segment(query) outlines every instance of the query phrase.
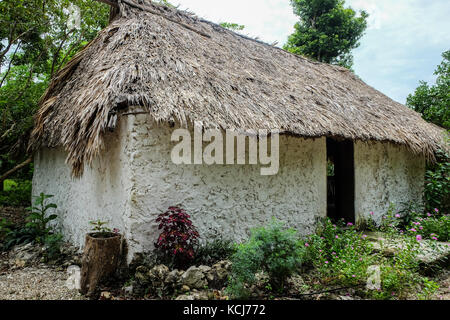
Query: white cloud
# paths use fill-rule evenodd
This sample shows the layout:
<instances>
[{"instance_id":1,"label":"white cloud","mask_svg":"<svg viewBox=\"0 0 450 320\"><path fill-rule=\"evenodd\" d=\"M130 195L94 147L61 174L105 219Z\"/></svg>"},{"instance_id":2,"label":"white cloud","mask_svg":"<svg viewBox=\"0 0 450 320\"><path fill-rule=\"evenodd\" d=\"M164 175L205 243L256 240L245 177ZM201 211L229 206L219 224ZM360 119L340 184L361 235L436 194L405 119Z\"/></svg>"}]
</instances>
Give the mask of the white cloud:
<instances>
[{"instance_id":1,"label":"white cloud","mask_svg":"<svg viewBox=\"0 0 450 320\"><path fill-rule=\"evenodd\" d=\"M259 39L269 43L278 42L280 46L286 42L287 38L294 30L293 26L297 22L297 18L293 13L289 0L230 0L226 1L210 0L174 0L172 4L179 4L181 9L188 9L201 17L214 22L230 22L237 23L247 26L242 33L254 37L258 37Z\"/></svg>"}]
</instances>

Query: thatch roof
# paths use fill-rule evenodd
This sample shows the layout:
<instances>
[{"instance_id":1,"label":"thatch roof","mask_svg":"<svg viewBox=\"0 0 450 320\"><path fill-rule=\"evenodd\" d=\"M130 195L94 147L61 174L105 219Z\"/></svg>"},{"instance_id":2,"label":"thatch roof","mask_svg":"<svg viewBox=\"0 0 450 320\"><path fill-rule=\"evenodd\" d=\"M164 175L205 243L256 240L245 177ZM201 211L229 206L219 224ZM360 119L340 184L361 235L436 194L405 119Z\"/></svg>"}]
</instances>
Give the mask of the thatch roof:
<instances>
[{"instance_id":1,"label":"thatch roof","mask_svg":"<svg viewBox=\"0 0 450 320\"><path fill-rule=\"evenodd\" d=\"M118 14L105 29L57 74L42 99L31 144L35 150L42 146L54 147L63 146L68 152L68 162L75 176L82 175L84 163L90 163L103 149L105 132L115 127L117 120L128 106L142 106L157 121L179 121L184 124L201 120L206 128L238 129L278 129L282 132L305 137L333 136L350 139L386 141L407 146L415 153L422 153L432 160L434 152L443 144L443 130L424 121L419 114L396 102L366 84L345 68L316 62L287 52L279 48L240 35L188 13L158 5L136 0L119 0Z\"/></svg>"}]
</instances>

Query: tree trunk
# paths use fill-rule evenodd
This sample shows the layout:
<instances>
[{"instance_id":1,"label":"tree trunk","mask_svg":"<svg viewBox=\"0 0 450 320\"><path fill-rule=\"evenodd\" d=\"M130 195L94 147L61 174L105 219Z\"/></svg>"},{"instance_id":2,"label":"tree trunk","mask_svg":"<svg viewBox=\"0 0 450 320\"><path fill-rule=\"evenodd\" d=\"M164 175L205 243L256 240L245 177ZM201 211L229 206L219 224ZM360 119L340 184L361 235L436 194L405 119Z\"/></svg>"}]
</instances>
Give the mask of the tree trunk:
<instances>
[{"instance_id":1,"label":"tree trunk","mask_svg":"<svg viewBox=\"0 0 450 320\"><path fill-rule=\"evenodd\" d=\"M121 236L119 235L112 234L111 237L105 238L95 237L96 233L86 234L85 246L82 259L81 278L81 293L90 296L94 294L97 287L102 281L113 275L116 271L121 258Z\"/></svg>"}]
</instances>

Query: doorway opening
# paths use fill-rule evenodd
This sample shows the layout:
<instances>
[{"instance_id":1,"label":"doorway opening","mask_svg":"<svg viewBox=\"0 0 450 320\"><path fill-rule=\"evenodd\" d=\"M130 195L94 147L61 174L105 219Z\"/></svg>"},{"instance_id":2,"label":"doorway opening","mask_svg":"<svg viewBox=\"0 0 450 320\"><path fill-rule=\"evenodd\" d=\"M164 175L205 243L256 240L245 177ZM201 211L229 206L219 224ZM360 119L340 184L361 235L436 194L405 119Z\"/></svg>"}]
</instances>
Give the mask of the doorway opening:
<instances>
[{"instance_id":1,"label":"doorway opening","mask_svg":"<svg viewBox=\"0 0 450 320\"><path fill-rule=\"evenodd\" d=\"M336 140L331 138L327 138L327 216L334 221L343 219L347 222L355 223L355 182L354 159L354 145L352 140Z\"/></svg>"}]
</instances>

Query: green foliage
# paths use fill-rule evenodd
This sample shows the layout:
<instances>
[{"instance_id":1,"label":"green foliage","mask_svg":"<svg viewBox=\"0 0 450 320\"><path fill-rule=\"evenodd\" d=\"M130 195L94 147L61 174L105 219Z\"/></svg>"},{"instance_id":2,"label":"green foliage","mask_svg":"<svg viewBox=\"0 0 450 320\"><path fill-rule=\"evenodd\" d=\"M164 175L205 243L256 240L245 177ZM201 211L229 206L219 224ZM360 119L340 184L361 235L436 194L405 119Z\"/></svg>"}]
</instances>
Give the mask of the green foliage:
<instances>
[{"instance_id":1,"label":"green foliage","mask_svg":"<svg viewBox=\"0 0 450 320\"><path fill-rule=\"evenodd\" d=\"M229 259L232 255L236 252L234 243L230 240L224 240L219 238L214 240L203 245L198 246L195 250L195 255L194 259L191 264L194 265L206 265L210 266L220 261Z\"/></svg>"},{"instance_id":2,"label":"green foliage","mask_svg":"<svg viewBox=\"0 0 450 320\"><path fill-rule=\"evenodd\" d=\"M426 206L428 210L433 210L433 208L438 208L446 213L450 213L450 163L449 158L444 156L441 153L440 161L435 164L430 166L426 172L425 179L425 188L424 195Z\"/></svg>"},{"instance_id":3,"label":"green foliage","mask_svg":"<svg viewBox=\"0 0 450 320\"><path fill-rule=\"evenodd\" d=\"M49 214L47 213L49 209L56 209L57 205L53 203L46 204L46 200L52 198L54 195L46 195L42 192L39 196L35 197L35 202L33 206L26 209L30 212L26 219L27 223L26 223L25 227L30 230L33 235L34 233L34 239L39 243L43 243L46 238L53 233L54 228L48 225L51 221L57 218L56 214Z\"/></svg>"},{"instance_id":4,"label":"green foliage","mask_svg":"<svg viewBox=\"0 0 450 320\"><path fill-rule=\"evenodd\" d=\"M245 29L245 25L240 25L236 23L223 22L219 24L224 28L229 29L235 31L241 31Z\"/></svg>"},{"instance_id":5,"label":"green foliage","mask_svg":"<svg viewBox=\"0 0 450 320\"><path fill-rule=\"evenodd\" d=\"M373 263L372 250L372 246L365 235L357 231L355 227L350 223L346 224L343 221L339 224L333 224L329 218L319 222L316 234L309 236L304 245L307 249L307 262L316 268L319 273L324 284L356 285L365 282L367 278L367 269Z\"/></svg>"},{"instance_id":6,"label":"green foliage","mask_svg":"<svg viewBox=\"0 0 450 320\"><path fill-rule=\"evenodd\" d=\"M91 232L95 233L100 236L106 236L111 234L111 229L105 226L109 223L108 222L99 220L95 221L91 221L88 223L92 226L91 228Z\"/></svg>"},{"instance_id":7,"label":"green foliage","mask_svg":"<svg viewBox=\"0 0 450 320\"><path fill-rule=\"evenodd\" d=\"M14 206L18 207L23 206L29 206L31 202L31 198L32 182L29 180L16 180L14 181L10 180L5 186L4 191L0 191L0 206Z\"/></svg>"},{"instance_id":8,"label":"green foliage","mask_svg":"<svg viewBox=\"0 0 450 320\"><path fill-rule=\"evenodd\" d=\"M418 296L419 300L430 300L435 293L436 293L439 288L439 286L436 282L432 281L427 278L422 278L423 284L421 292L419 292L417 296Z\"/></svg>"},{"instance_id":9,"label":"green foliage","mask_svg":"<svg viewBox=\"0 0 450 320\"><path fill-rule=\"evenodd\" d=\"M107 26L109 14L109 6L95 1L75 0L1 0L0 5L0 156L0 173L6 172L29 157L27 149L29 135L33 125L33 115L37 109L38 101L46 89L51 78L79 51L91 40L95 37L98 31ZM79 29L69 29L68 21L70 13L67 9L71 5L77 6L80 10L81 21ZM27 165L13 176L17 179L30 179L32 174L31 165Z\"/></svg>"},{"instance_id":10,"label":"green foliage","mask_svg":"<svg viewBox=\"0 0 450 320\"><path fill-rule=\"evenodd\" d=\"M357 48L367 26L367 22L368 14L362 10L359 17L353 9L344 7L346 1L340 0L291 0L294 12L301 19L295 26L295 32L289 36L287 43L284 48L293 53L306 56L322 62L337 64L349 68L353 65L353 58L351 54L351 50Z\"/></svg>"},{"instance_id":11,"label":"green foliage","mask_svg":"<svg viewBox=\"0 0 450 320\"><path fill-rule=\"evenodd\" d=\"M47 261L54 260L55 260L60 256L61 252L60 248L63 242L63 235L59 233L54 233L56 234L50 234L45 237L43 242L45 249L45 251L44 256Z\"/></svg>"},{"instance_id":12,"label":"green foliage","mask_svg":"<svg viewBox=\"0 0 450 320\"><path fill-rule=\"evenodd\" d=\"M284 224L274 219L269 226L253 230L249 241L238 245L236 253L232 257L232 272L227 290L234 298L244 298L249 296L248 287L254 284L256 280L256 274L260 272L266 272L269 276L269 283L274 290L282 290L285 280L301 266L303 254L305 250L298 238L297 232L293 229L285 229Z\"/></svg>"},{"instance_id":13,"label":"green foliage","mask_svg":"<svg viewBox=\"0 0 450 320\"><path fill-rule=\"evenodd\" d=\"M49 223L58 217L54 214L48 214L48 210L57 208L56 204L46 202L53 196L42 193L36 198L33 206L27 209L29 210L29 214L26 219L26 223L24 226L16 225L4 219L0 221L0 238L1 242L0 247L1 250L7 250L16 245L25 243L36 242L45 246L45 257L48 259L54 259L59 256L62 239L62 235L56 232L55 228L53 226L49 226Z\"/></svg>"},{"instance_id":14,"label":"green foliage","mask_svg":"<svg viewBox=\"0 0 450 320\"><path fill-rule=\"evenodd\" d=\"M440 216L441 217L431 215L431 217L427 217L419 220L420 225L419 229L424 238L446 242L450 242L450 216L446 215Z\"/></svg>"},{"instance_id":15,"label":"green foliage","mask_svg":"<svg viewBox=\"0 0 450 320\"><path fill-rule=\"evenodd\" d=\"M424 119L450 131L450 50L443 53L443 61L437 68L433 74L437 76L435 84L430 85L423 81L413 94L409 95L407 99L407 106L420 113ZM437 163L433 165L429 165L426 175L425 194L425 198L428 210L434 208L438 208L448 213L450 209L450 171L449 156L443 152L437 154Z\"/></svg>"},{"instance_id":16,"label":"green foliage","mask_svg":"<svg viewBox=\"0 0 450 320\"><path fill-rule=\"evenodd\" d=\"M422 80L419 87L416 90L414 94L408 96L406 105L414 110L422 114L423 118L428 121L447 129L450 130L450 68L450 50L443 53L443 61L437 68L434 73L437 77L435 84L431 86Z\"/></svg>"}]
</instances>

